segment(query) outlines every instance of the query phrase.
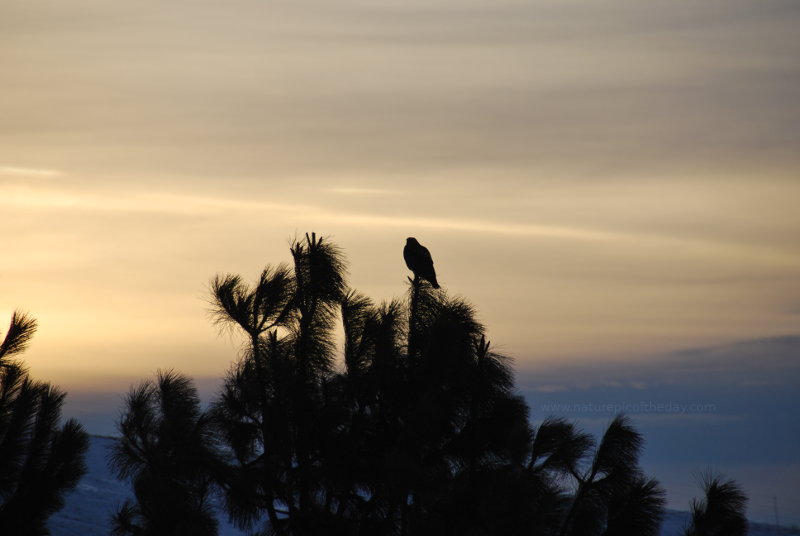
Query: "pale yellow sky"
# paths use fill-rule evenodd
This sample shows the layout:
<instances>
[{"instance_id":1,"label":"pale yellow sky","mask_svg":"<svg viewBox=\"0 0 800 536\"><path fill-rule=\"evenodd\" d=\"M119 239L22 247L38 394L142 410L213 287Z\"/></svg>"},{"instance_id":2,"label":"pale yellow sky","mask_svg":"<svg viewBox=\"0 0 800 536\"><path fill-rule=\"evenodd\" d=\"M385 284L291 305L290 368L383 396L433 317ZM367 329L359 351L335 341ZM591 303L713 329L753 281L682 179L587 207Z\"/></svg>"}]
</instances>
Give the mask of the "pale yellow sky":
<instances>
[{"instance_id":1,"label":"pale yellow sky","mask_svg":"<svg viewBox=\"0 0 800 536\"><path fill-rule=\"evenodd\" d=\"M22 307L40 320L41 329L26 357L36 374L65 386L115 390L168 366L196 376L220 376L235 355L236 343L219 336L207 318L207 282L218 271L255 277L265 264L288 261L288 238L307 230L332 236L350 258L350 284L378 300L403 294L406 272L401 253L406 236L415 236L432 251L443 287L474 302L493 340L525 367L565 360L625 359L693 346L796 333L800 311L800 146L798 7L791 1L626 1L310 2L28 2L0 0L0 204L4 229L0 265L0 314Z\"/></svg>"}]
</instances>

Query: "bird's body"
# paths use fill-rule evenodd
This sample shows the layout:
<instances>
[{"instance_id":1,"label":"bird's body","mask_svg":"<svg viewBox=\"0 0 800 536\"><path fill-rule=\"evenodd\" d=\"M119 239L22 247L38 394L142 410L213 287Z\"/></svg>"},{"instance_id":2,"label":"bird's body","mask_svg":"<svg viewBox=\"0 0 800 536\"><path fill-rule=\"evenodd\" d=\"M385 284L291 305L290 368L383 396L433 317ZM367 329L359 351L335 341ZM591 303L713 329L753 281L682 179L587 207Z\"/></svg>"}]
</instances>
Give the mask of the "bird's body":
<instances>
[{"instance_id":1,"label":"bird's body","mask_svg":"<svg viewBox=\"0 0 800 536\"><path fill-rule=\"evenodd\" d=\"M403 252L404 259L408 267L414 274L416 278L421 278L427 280L436 289L440 288L437 281L432 259L429 250L423 246L414 237L408 237Z\"/></svg>"}]
</instances>

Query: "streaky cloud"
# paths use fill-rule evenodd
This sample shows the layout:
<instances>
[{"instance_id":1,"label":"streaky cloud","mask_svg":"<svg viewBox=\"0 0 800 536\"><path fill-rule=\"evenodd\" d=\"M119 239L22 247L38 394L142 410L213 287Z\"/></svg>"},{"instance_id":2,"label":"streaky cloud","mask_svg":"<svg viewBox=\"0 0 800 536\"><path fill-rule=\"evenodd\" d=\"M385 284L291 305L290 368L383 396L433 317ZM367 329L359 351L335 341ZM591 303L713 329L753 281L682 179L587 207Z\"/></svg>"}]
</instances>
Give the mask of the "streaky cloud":
<instances>
[{"instance_id":1,"label":"streaky cloud","mask_svg":"<svg viewBox=\"0 0 800 536\"><path fill-rule=\"evenodd\" d=\"M103 212L159 213L180 216L207 216L251 213L260 216L266 212L279 212L305 224L320 222L330 225L448 231L549 239L594 242L623 242L636 246L642 244L660 244L665 248L679 249L703 256L713 256L739 261L746 259L749 264L781 265L800 268L800 256L793 251L765 244L736 242L679 236L632 229L623 231L574 225L561 225L505 222L493 220L450 218L411 215L407 216L386 215L330 209L317 205L279 201L248 200L234 197L219 197L174 193L98 193L38 188L12 188L0 189L0 206L36 209L59 209Z\"/></svg>"},{"instance_id":2,"label":"streaky cloud","mask_svg":"<svg viewBox=\"0 0 800 536\"><path fill-rule=\"evenodd\" d=\"M38 177L53 177L60 176L64 174L62 171L53 169L46 169L22 167L10 166L0 166L0 176L15 176Z\"/></svg>"},{"instance_id":3,"label":"streaky cloud","mask_svg":"<svg viewBox=\"0 0 800 536\"><path fill-rule=\"evenodd\" d=\"M364 195L396 195L400 192L394 190L374 188L348 187L333 187L326 190L333 193L343 194Z\"/></svg>"}]
</instances>

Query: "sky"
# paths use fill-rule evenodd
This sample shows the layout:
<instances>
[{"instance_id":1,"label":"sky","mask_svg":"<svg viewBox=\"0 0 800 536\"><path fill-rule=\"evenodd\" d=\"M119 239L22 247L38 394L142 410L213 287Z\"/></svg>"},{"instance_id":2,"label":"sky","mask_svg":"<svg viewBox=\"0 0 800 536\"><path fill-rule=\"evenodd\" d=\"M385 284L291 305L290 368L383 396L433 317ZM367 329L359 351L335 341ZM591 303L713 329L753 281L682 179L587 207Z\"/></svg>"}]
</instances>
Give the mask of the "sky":
<instances>
[{"instance_id":1,"label":"sky","mask_svg":"<svg viewBox=\"0 0 800 536\"><path fill-rule=\"evenodd\" d=\"M673 506L684 508L697 489L692 476L711 466L747 484L753 517L771 521L775 496L783 519L800 523L800 424L800 210L800 62L800 4L793 0L635 1L631 0L293 1L0 1L0 213L4 216L0 262L0 320L19 308L36 316L41 326L24 359L34 374L69 391L66 413L81 419L92 433L111 433L126 389L160 369L173 368L196 378L207 398L238 353L240 341L219 332L209 319L208 282L217 273L236 273L253 280L265 265L289 261L288 242L308 230L331 237L349 257L349 284L377 300L403 296L407 272L401 254L406 236L415 236L432 251L441 285L474 303L494 345L515 358L519 390L530 400L534 422L551 413L568 415L598 434L621 405L648 438L644 463L667 486Z\"/></svg>"}]
</instances>

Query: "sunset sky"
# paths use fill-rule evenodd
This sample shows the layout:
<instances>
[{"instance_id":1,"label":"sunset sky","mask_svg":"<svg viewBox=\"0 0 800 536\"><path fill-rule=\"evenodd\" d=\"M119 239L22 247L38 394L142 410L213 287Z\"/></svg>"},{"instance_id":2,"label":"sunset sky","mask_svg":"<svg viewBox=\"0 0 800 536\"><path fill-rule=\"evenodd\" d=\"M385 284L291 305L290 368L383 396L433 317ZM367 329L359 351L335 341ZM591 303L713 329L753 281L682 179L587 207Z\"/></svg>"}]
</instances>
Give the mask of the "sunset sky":
<instances>
[{"instance_id":1,"label":"sunset sky","mask_svg":"<svg viewBox=\"0 0 800 536\"><path fill-rule=\"evenodd\" d=\"M584 405L623 404L647 438L645 465L667 485L671 506L683 509L697 490L692 476L711 466L742 482L751 494L751 517L772 521L773 496L778 497L782 521L800 523L800 175L800 4L794 0L592 0L217 1L0 0L0 212L3 216L0 262L0 320L4 325L17 307L38 317L40 328L24 358L36 377L54 382L69 392L66 414L80 418L90 432L111 434L126 389L159 369L174 368L196 378L207 398L238 352L240 341L218 332L209 319L208 284L216 273L234 272L253 280L266 264L289 261L288 241L309 230L331 237L349 257L349 284L377 300L403 296L407 272L401 254L406 237L415 236L432 251L442 287L474 302L494 344L516 359L518 386L531 404L533 420L562 412L597 434L614 414ZM704 408L693 413L644 408L649 404L695 404Z\"/></svg>"}]
</instances>

